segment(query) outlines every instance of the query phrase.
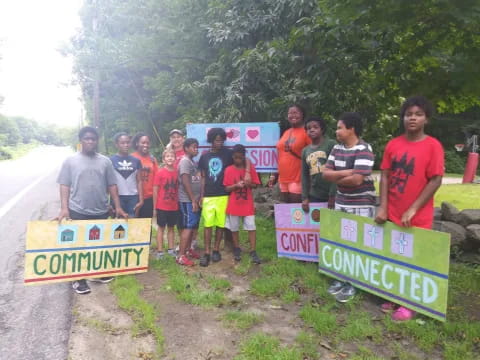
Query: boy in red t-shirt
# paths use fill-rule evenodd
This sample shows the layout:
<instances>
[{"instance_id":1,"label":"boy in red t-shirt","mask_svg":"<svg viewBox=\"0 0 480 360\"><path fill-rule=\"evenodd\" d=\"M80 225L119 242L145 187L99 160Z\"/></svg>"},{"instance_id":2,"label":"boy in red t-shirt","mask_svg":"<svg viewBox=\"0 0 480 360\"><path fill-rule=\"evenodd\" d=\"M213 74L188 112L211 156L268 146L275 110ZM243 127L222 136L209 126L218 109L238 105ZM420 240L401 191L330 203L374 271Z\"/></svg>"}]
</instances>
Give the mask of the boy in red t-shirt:
<instances>
[{"instance_id":1,"label":"boy in red t-shirt","mask_svg":"<svg viewBox=\"0 0 480 360\"><path fill-rule=\"evenodd\" d=\"M415 96L408 99L402 104L400 117L406 133L389 141L385 148L381 168L380 193L380 204L375 221L380 224L389 220L400 226L408 227L412 226L431 229L433 221L433 196L441 184L444 171L444 149L438 140L425 134L424 129L433 112L433 107L429 101L422 96ZM382 304L382 310L387 311L395 310L392 315L393 319L398 321L409 320L414 316L414 311L391 303Z\"/></svg>"},{"instance_id":2,"label":"boy in red t-shirt","mask_svg":"<svg viewBox=\"0 0 480 360\"><path fill-rule=\"evenodd\" d=\"M253 197L251 189L256 187L261 182L252 163L250 167L251 182L247 185L244 180L246 171L246 151L244 145L238 144L233 147L233 165L228 166L225 170L223 185L225 186L226 191L230 193L226 213L227 215L225 227L231 230L234 247L233 251L235 261L241 261L241 250L239 244L239 231L240 219L243 219L243 229L248 231L248 236L250 244L250 255L252 262L260 265L261 261L256 253L256 238L255 213Z\"/></svg>"},{"instance_id":3,"label":"boy in red t-shirt","mask_svg":"<svg viewBox=\"0 0 480 360\"><path fill-rule=\"evenodd\" d=\"M153 186L153 206L154 204L153 216L157 218L158 231L157 232L157 251L156 258L159 259L163 258L163 238L165 226L167 226L168 255L175 256L174 245L174 227L177 223L178 213L178 177L177 172L174 167L175 159L175 152L171 149L166 149L162 155L164 166L158 170L155 176Z\"/></svg>"}]
</instances>

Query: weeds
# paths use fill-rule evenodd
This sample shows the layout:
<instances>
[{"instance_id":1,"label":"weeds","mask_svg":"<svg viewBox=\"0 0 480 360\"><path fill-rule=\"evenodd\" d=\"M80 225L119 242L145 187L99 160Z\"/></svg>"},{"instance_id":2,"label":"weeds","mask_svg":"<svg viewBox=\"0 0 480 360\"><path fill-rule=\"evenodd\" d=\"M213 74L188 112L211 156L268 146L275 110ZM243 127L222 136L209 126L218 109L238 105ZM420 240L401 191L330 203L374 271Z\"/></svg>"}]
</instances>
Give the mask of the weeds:
<instances>
[{"instance_id":1,"label":"weeds","mask_svg":"<svg viewBox=\"0 0 480 360\"><path fill-rule=\"evenodd\" d=\"M233 327L237 328L241 330L246 330L263 321L264 317L261 315L250 312L236 311L228 311L222 315L222 319L224 323L225 323L227 327Z\"/></svg>"},{"instance_id":2,"label":"weeds","mask_svg":"<svg viewBox=\"0 0 480 360\"><path fill-rule=\"evenodd\" d=\"M143 286L139 283L135 277L130 275L118 277L110 284L110 288L113 294L116 296L119 307L127 312L131 315L135 325L132 330L134 336L137 336L148 333L154 336L157 346L157 355L159 356L163 353L164 339L162 329L156 325L155 321L158 315L154 307L150 304L140 297L140 293L143 289Z\"/></svg>"},{"instance_id":3,"label":"weeds","mask_svg":"<svg viewBox=\"0 0 480 360\"><path fill-rule=\"evenodd\" d=\"M177 265L173 258L166 258L159 261L155 261L153 265L156 269L168 275L164 288L168 291L174 292L179 300L183 301L190 304L205 307L212 307L222 305L226 303L226 299L224 293L215 289L216 286L223 287L230 287L230 283L228 281L213 277L210 277L210 282L214 285L210 288L208 279L201 285L204 285L205 289L202 288L198 277L189 276L186 272L184 268Z\"/></svg>"},{"instance_id":4,"label":"weeds","mask_svg":"<svg viewBox=\"0 0 480 360\"><path fill-rule=\"evenodd\" d=\"M280 339L260 333L258 333L251 336L240 345L240 354L233 359L238 360L262 360L266 359L285 360L303 360L302 353L298 348L294 347L290 348L284 347L280 345Z\"/></svg>"},{"instance_id":5,"label":"weeds","mask_svg":"<svg viewBox=\"0 0 480 360\"><path fill-rule=\"evenodd\" d=\"M311 325L319 335L325 335L329 334L334 331L337 326L336 315L331 312L327 309L319 309L315 308L310 305L305 305L300 311L300 316L306 324Z\"/></svg>"}]
</instances>

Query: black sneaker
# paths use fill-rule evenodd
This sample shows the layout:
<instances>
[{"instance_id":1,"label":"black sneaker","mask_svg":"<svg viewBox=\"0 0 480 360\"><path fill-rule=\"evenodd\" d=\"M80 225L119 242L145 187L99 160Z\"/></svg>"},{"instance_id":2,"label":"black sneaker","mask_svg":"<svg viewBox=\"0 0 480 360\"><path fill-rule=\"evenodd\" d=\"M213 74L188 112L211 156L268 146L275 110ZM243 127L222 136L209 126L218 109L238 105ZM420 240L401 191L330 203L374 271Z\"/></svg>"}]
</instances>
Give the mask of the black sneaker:
<instances>
[{"instance_id":1,"label":"black sneaker","mask_svg":"<svg viewBox=\"0 0 480 360\"><path fill-rule=\"evenodd\" d=\"M335 297L337 301L344 303L349 301L355 297L356 291L354 287L350 284L346 283L344 286L341 290Z\"/></svg>"},{"instance_id":2,"label":"black sneaker","mask_svg":"<svg viewBox=\"0 0 480 360\"><path fill-rule=\"evenodd\" d=\"M234 248L233 251L234 260L237 261L241 261L241 249L239 248Z\"/></svg>"},{"instance_id":3,"label":"black sneaker","mask_svg":"<svg viewBox=\"0 0 480 360\"><path fill-rule=\"evenodd\" d=\"M199 263L199 265L203 267L207 267L209 265L210 261L210 256L209 254L205 254L200 258Z\"/></svg>"},{"instance_id":4,"label":"black sneaker","mask_svg":"<svg viewBox=\"0 0 480 360\"><path fill-rule=\"evenodd\" d=\"M89 281L94 282L107 283L112 282L110 281L114 280L114 277L104 277L100 278L93 278L89 279Z\"/></svg>"},{"instance_id":5,"label":"black sneaker","mask_svg":"<svg viewBox=\"0 0 480 360\"><path fill-rule=\"evenodd\" d=\"M342 289L345 285L346 284L342 282L337 280L334 280L331 284L327 291L330 294L335 295L341 292Z\"/></svg>"},{"instance_id":6,"label":"black sneaker","mask_svg":"<svg viewBox=\"0 0 480 360\"><path fill-rule=\"evenodd\" d=\"M77 294L87 294L91 292L91 290L86 281L87 280L82 279L80 280L74 281L72 284L72 288L74 289Z\"/></svg>"},{"instance_id":7,"label":"black sneaker","mask_svg":"<svg viewBox=\"0 0 480 360\"><path fill-rule=\"evenodd\" d=\"M256 252L257 251L251 251L250 253L251 261L255 264L261 264L261 261Z\"/></svg>"},{"instance_id":8,"label":"black sneaker","mask_svg":"<svg viewBox=\"0 0 480 360\"><path fill-rule=\"evenodd\" d=\"M212 254L212 262L217 262L221 261L221 255L219 251L213 251Z\"/></svg>"}]
</instances>

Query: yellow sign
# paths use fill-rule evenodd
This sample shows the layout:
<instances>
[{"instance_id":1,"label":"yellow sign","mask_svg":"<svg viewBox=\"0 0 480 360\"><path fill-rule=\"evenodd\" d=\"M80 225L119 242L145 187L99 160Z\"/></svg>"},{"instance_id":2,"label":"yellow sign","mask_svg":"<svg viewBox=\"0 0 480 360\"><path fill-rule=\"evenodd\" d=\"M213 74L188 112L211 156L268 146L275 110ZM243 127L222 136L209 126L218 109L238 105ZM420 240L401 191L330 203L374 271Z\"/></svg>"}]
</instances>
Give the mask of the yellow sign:
<instances>
[{"instance_id":1,"label":"yellow sign","mask_svg":"<svg viewBox=\"0 0 480 360\"><path fill-rule=\"evenodd\" d=\"M128 222L122 219L110 219L108 220L95 220L65 221L60 224L55 221L32 221L28 223L27 231L25 257L25 273L24 284L30 285L69 281L77 279L105 277L144 272L148 271L148 260L151 230L151 219L129 219Z\"/></svg>"}]
</instances>

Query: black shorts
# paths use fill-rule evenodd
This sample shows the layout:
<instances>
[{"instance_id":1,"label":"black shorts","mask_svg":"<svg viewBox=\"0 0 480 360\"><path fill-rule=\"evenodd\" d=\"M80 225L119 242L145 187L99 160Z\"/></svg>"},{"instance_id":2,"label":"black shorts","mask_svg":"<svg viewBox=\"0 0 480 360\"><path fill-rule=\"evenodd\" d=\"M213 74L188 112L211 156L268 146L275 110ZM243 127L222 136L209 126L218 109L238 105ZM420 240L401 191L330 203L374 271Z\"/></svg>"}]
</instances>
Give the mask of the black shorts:
<instances>
[{"instance_id":1,"label":"black shorts","mask_svg":"<svg viewBox=\"0 0 480 360\"><path fill-rule=\"evenodd\" d=\"M163 210L157 209L157 225L162 228L166 226L171 227L177 225L178 221L179 214L178 211L173 211Z\"/></svg>"},{"instance_id":2,"label":"black shorts","mask_svg":"<svg viewBox=\"0 0 480 360\"><path fill-rule=\"evenodd\" d=\"M140 208L139 213L139 218L152 218L153 216L153 198L147 198L145 199L144 200L144 205Z\"/></svg>"}]
</instances>

